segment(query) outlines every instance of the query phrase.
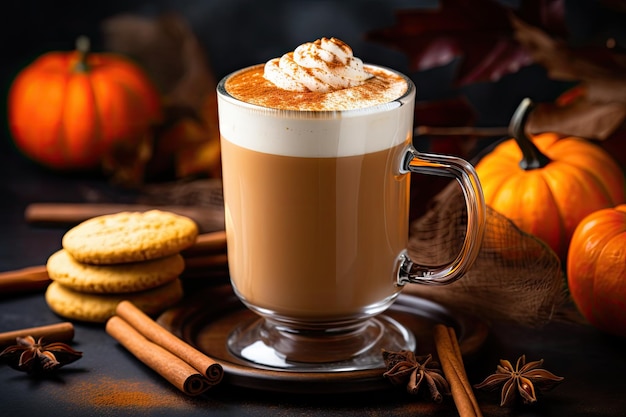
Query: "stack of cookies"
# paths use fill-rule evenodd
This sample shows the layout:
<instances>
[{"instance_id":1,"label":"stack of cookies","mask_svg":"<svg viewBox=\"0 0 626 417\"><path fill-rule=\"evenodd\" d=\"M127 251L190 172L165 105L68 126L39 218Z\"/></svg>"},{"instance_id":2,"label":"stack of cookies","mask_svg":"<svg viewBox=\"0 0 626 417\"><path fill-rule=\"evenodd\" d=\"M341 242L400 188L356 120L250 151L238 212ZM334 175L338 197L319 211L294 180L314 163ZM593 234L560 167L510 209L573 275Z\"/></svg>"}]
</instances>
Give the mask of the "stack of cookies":
<instances>
[{"instance_id":1,"label":"stack of cookies","mask_svg":"<svg viewBox=\"0 0 626 417\"><path fill-rule=\"evenodd\" d=\"M95 217L80 223L65 234L62 241L62 249L50 256L46 265L48 274L52 282L46 292L46 302L54 312L69 319L91 322L104 322L113 315L117 304L123 300L129 300L147 314L154 315L181 300L183 293L179 277L185 266L181 251L193 245L198 234L197 225L189 218L159 210L142 212L125 212Z\"/></svg>"}]
</instances>

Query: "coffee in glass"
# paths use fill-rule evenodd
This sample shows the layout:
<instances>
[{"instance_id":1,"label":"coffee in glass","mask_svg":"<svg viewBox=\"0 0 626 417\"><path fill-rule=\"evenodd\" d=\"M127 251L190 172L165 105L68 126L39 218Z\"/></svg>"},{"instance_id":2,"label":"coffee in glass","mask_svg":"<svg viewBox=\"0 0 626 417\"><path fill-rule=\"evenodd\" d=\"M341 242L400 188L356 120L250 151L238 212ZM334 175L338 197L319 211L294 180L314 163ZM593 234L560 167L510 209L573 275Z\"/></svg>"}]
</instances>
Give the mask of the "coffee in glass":
<instances>
[{"instance_id":1,"label":"coffee in glass","mask_svg":"<svg viewBox=\"0 0 626 417\"><path fill-rule=\"evenodd\" d=\"M280 58L236 72L224 78L218 85L218 100L229 267L233 289L242 302L261 317L251 323L245 323L233 331L228 341L231 352L256 364L288 370L352 370L372 368L382 365L381 347L388 350L415 349L415 337L399 323L384 314L407 282L442 284L458 279L474 262L482 237L485 215L484 201L477 177L469 162L454 157L418 153L412 145L415 86L408 77L384 67L363 64L346 44L336 38L325 38L302 45ZM415 265L407 255L410 172L457 177L466 197L468 217L467 237L459 256L449 264L433 267Z\"/></svg>"}]
</instances>

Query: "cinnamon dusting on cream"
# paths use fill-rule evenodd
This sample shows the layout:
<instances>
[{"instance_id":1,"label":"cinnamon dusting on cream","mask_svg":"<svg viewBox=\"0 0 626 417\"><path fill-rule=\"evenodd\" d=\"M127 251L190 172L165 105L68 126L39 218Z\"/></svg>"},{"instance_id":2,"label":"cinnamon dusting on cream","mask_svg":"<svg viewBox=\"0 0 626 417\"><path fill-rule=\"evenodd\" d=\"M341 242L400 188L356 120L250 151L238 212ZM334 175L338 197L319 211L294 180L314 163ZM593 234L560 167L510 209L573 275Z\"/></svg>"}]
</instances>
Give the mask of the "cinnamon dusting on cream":
<instances>
[{"instance_id":1,"label":"cinnamon dusting on cream","mask_svg":"<svg viewBox=\"0 0 626 417\"><path fill-rule=\"evenodd\" d=\"M336 111L366 108L394 101L408 91L408 82L398 74L380 67L364 65L361 59L355 57L351 47L339 39L326 37L301 44L292 51L270 60L265 64L243 70L233 75L225 84L226 90L234 97L242 101L261 106L275 109L309 111Z\"/></svg>"},{"instance_id":2,"label":"cinnamon dusting on cream","mask_svg":"<svg viewBox=\"0 0 626 417\"><path fill-rule=\"evenodd\" d=\"M365 67L372 76L363 83L357 86L326 92L302 91L292 91L281 89L263 77L264 68L262 64L241 71L228 79L225 86L228 93L238 100L269 108L288 110L323 111L346 110L364 108L390 102L400 97L406 92L408 87L406 82L400 75L374 67Z\"/></svg>"}]
</instances>

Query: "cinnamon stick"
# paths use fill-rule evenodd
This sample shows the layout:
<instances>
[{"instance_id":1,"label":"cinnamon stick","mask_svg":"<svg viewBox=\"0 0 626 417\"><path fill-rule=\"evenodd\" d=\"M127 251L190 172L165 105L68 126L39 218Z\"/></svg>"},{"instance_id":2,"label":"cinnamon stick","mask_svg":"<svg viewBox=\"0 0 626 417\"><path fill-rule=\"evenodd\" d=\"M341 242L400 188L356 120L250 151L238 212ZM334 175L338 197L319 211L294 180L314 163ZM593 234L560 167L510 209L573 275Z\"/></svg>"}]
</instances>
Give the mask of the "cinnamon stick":
<instances>
[{"instance_id":1,"label":"cinnamon stick","mask_svg":"<svg viewBox=\"0 0 626 417\"><path fill-rule=\"evenodd\" d=\"M228 263L227 256L224 252L224 254L217 254L201 256L189 257L185 257L185 269L188 271L203 269L207 269L219 267L226 267Z\"/></svg>"},{"instance_id":2,"label":"cinnamon stick","mask_svg":"<svg viewBox=\"0 0 626 417\"><path fill-rule=\"evenodd\" d=\"M204 255L215 252L225 252L226 248L226 234L224 230L214 232L202 233L198 235L194 244L190 247L181 252L184 257L194 257L200 255Z\"/></svg>"},{"instance_id":3,"label":"cinnamon stick","mask_svg":"<svg viewBox=\"0 0 626 417\"><path fill-rule=\"evenodd\" d=\"M24 215L27 223L60 224L74 225L93 217L125 211L147 211L153 209L168 211L190 218L195 221L202 231L207 232L224 229L224 216L222 210L213 210L203 207L199 207L179 205L155 205L133 204L103 203L32 203L26 207Z\"/></svg>"},{"instance_id":4,"label":"cinnamon stick","mask_svg":"<svg viewBox=\"0 0 626 417\"><path fill-rule=\"evenodd\" d=\"M10 294L41 290L47 286L50 282L45 265L39 265L11 271L0 272L0 296Z\"/></svg>"},{"instance_id":5,"label":"cinnamon stick","mask_svg":"<svg viewBox=\"0 0 626 417\"><path fill-rule=\"evenodd\" d=\"M212 386L217 384L223 379L223 368L218 362L204 354L177 337L154 321L142 311L129 301L121 301L116 308L116 314L134 328L139 333L152 342L160 346L170 352L190 365L207 378L208 383Z\"/></svg>"},{"instance_id":6,"label":"cinnamon stick","mask_svg":"<svg viewBox=\"0 0 626 417\"><path fill-rule=\"evenodd\" d=\"M443 372L450 386L453 398L458 411L461 417L481 417L482 413L477 402L466 374L459 345L454 329L440 324L436 324L433 330L436 348Z\"/></svg>"},{"instance_id":7,"label":"cinnamon stick","mask_svg":"<svg viewBox=\"0 0 626 417\"><path fill-rule=\"evenodd\" d=\"M107 322L105 328L107 333L113 337L137 358L166 379L181 391L188 395L193 396L199 395L211 387L205 377L194 368L179 358L160 346L149 341L129 324L121 318L117 316L113 316Z\"/></svg>"},{"instance_id":8,"label":"cinnamon stick","mask_svg":"<svg viewBox=\"0 0 626 417\"><path fill-rule=\"evenodd\" d=\"M70 342L74 336L74 325L70 322L62 322L52 324L26 328L9 331L0 333L0 348L15 344L17 337L24 337L29 335L36 339L43 338L45 342Z\"/></svg>"}]
</instances>

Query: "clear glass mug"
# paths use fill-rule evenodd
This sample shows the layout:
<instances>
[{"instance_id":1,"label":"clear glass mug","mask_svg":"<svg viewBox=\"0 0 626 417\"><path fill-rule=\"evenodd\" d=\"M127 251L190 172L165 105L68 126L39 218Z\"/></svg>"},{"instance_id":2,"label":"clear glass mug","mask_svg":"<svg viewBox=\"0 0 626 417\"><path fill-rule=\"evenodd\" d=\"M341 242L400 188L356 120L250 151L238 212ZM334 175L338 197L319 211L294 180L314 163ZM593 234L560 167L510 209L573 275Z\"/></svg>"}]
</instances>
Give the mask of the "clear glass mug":
<instances>
[{"instance_id":1,"label":"clear glass mug","mask_svg":"<svg viewBox=\"0 0 626 417\"><path fill-rule=\"evenodd\" d=\"M382 313L390 306L406 283L445 284L460 278L475 260L482 240L485 218L485 205L479 180L471 164L456 157L419 153L412 146L413 119L416 90L410 78L381 67L374 67L402 76L407 84L406 93L393 101L364 109L340 111L306 111L270 109L241 101L230 95L225 86L228 79L250 69L241 70L222 79L218 86L218 108L222 150L223 185L229 269L233 288L240 300L260 317L233 330L228 340L229 349L236 355L255 364L293 371L357 370L382 366L381 347L388 350L415 349L415 337L399 323ZM407 255L410 172L455 177L462 187L466 202L468 219L466 237L458 256L447 265L427 266L414 264Z\"/></svg>"}]
</instances>

